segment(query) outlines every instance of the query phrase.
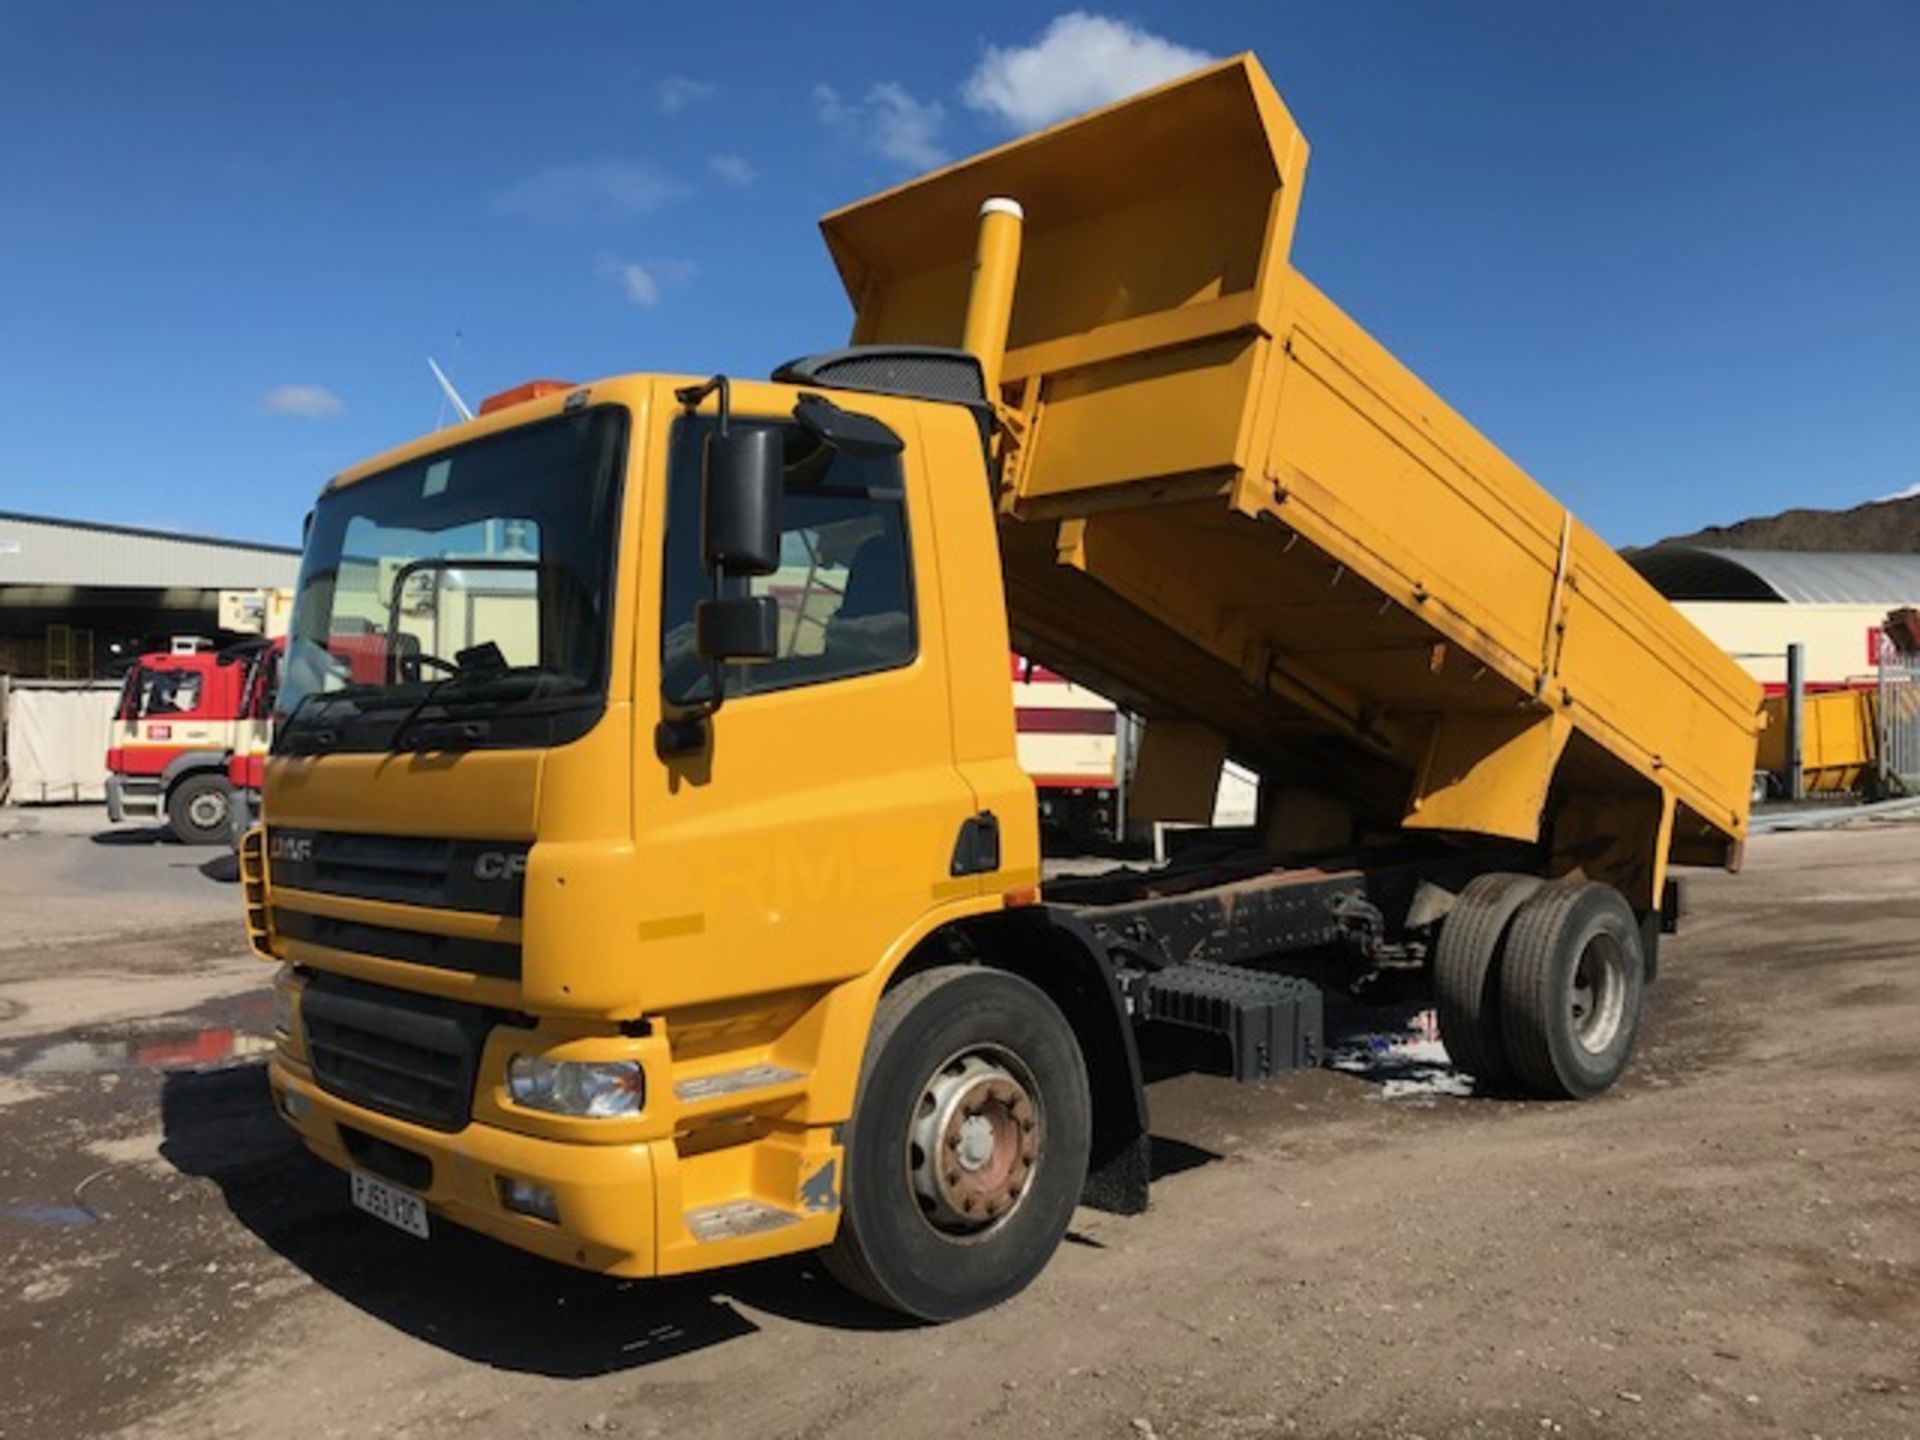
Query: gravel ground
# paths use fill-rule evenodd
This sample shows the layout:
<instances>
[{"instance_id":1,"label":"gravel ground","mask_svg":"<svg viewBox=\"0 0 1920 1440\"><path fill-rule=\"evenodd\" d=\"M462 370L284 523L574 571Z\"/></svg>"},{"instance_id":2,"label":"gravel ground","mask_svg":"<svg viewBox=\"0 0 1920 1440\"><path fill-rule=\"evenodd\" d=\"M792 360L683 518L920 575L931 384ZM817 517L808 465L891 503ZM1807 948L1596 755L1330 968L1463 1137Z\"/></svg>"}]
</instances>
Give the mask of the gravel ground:
<instances>
[{"instance_id":1,"label":"gravel ground","mask_svg":"<svg viewBox=\"0 0 1920 1440\"><path fill-rule=\"evenodd\" d=\"M240 956L233 890L195 872L206 851L93 845L83 833L0 843L0 896L29 896L35 917L0 961L0 1362L11 1393L0 1435L271 1435L609 1434L694 1436L961 1433L1115 1436L1914 1436L1920 1428L1920 825L1883 824L1757 839L1743 877L1697 876L1687 931L1668 944L1640 1056L1616 1092L1581 1107L1491 1100L1327 1070L1251 1087L1186 1076L1153 1087L1159 1177L1152 1212L1129 1220L1082 1211L1070 1241L1032 1291L992 1313L944 1329L905 1327L848 1299L800 1259L674 1282L614 1282L551 1267L448 1228L421 1245L351 1211L342 1181L292 1148L265 1106L263 969ZM77 876L107 857L141 867L122 882L183 917L131 925ZM45 926L120 936L77 953ZM22 854L45 867L36 887L14 869ZM67 986L50 1013L46 982Z\"/></svg>"}]
</instances>

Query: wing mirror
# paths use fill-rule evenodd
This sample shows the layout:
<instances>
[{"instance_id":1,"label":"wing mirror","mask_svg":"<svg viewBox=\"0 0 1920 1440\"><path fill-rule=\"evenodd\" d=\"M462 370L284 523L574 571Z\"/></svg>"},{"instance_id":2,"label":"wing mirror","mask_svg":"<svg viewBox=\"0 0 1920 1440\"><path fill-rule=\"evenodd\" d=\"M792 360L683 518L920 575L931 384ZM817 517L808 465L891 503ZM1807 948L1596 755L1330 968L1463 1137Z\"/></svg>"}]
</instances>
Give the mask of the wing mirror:
<instances>
[{"instance_id":1,"label":"wing mirror","mask_svg":"<svg viewBox=\"0 0 1920 1440\"><path fill-rule=\"evenodd\" d=\"M772 428L758 427L711 433L704 439L702 541L705 567L725 577L765 576L779 568L784 469L782 436Z\"/></svg>"},{"instance_id":2,"label":"wing mirror","mask_svg":"<svg viewBox=\"0 0 1920 1440\"><path fill-rule=\"evenodd\" d=\"M718 581L769 575L779 568L785 456L780 433L766 427L715 432L706 437L703 464L702 548L704 564L716 582L716 596L698 603L695 610L696 649L701 658L720 664L770 660L778 654L778 610L773 597L720 596Z\"/></svg>"}]
</instances>

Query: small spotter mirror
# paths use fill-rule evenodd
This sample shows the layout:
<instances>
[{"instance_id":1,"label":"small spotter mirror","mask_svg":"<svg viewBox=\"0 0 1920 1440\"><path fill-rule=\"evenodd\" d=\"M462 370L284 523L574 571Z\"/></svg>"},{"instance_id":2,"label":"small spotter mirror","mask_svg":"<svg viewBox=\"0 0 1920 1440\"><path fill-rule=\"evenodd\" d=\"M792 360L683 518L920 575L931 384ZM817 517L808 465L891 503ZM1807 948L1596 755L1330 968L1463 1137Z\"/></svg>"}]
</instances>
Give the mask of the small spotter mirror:
<instances>
[{"instance_id":1,"label":"small spotter mirror","mask_svg":"<svg viewBox=\"0 0 1920 1440\"><path fill-rule=\"evenodd\" d=\"M882 457L899 453L904 447L901 437L882 421L873 416L843 409L825 397L814 393L803 393L794 408L795 419L806 430L824 443L845 454L862 458Z\"/></svg>"},{"instance_id":2,"label":"small spotter mirror","mask_svg":"<svg viewBox=\"0 0 1920 1440\"><path fill-rule=\"evenodd\" d=\"M771 596L722 598L697 602L695 609L696 653L704 660L720 664L750 663L774 659L778 654L778 604Z\"/></svg>"}]
</instances>

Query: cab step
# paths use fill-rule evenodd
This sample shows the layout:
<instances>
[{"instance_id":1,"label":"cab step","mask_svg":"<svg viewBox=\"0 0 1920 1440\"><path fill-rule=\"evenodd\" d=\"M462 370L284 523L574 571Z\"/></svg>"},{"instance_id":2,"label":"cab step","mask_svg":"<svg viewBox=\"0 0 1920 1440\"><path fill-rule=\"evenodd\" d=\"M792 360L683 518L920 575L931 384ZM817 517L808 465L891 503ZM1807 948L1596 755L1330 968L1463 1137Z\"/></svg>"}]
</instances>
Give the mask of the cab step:
<instances>
[{"instance_id":1,"label":"cab step","mask_svg":"<svg viewBox=\"0 0 1920 1440\"><path fill-rule=\"evenodd\" d=\"M1324 1052L1324 1019L1322 990L1305 980L1215 961L1194 961L1149 973L1137 994L1136 1019L1160 1022L1225 1037L1230 1046L1235 1080L1261 1080L1292 1069L1317 1067Z\"/></svg>"},{"instance_id":2,"label":"cab step","mask_svg":"<svg viewBox=\"0 0 1920 1440\"><path fill-rule=\"evenodd\" d=\"M676 1098L685 1106L717 1099L735 1097L745 1092L791 1086L806 1078L803 1072L771 1063L756 1063L751 1065L690 1078L676 1079L673 1086Z\"/></svg>"},{"instance_id":3,"label":"cab step","mask_svg":"<svg viewBox=\"0 0 1920 1440\"><path fill-rule=\"evenodd\" d=\"M799 1222L803 1217L797 1213L755 1200L738 1200L687 1211L683 1215L687 1230L702 1244L729 1240L779 1229Z\"/></svg>"}]
</instances>

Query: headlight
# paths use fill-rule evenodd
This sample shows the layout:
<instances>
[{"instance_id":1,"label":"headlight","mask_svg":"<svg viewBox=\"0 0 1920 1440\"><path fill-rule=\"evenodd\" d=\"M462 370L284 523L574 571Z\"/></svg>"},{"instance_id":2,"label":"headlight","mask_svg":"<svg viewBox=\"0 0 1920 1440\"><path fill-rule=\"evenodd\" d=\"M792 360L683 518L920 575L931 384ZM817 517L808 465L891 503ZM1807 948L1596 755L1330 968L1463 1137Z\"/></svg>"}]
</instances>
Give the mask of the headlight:
<instances>
[{"instance_id":1,"label":"headlight","mask_svg":"<svg viewBox=\"0 0 1920 1440\"><path fill-rule=\"evenodd\" d=\"M643 1069L637 1061L587 1062L554 1061L543 1056L515 1055L508 1065L508 1089L515 1104L559 1114L597 1118L612 1118L637 1114L644 1104L645 1086Z\"/></svg>"}]
</instances>

